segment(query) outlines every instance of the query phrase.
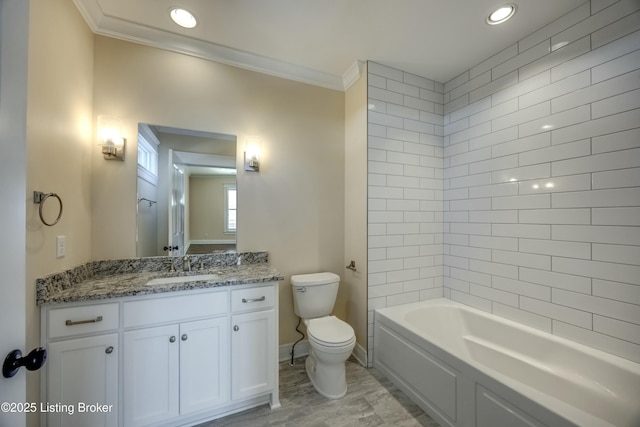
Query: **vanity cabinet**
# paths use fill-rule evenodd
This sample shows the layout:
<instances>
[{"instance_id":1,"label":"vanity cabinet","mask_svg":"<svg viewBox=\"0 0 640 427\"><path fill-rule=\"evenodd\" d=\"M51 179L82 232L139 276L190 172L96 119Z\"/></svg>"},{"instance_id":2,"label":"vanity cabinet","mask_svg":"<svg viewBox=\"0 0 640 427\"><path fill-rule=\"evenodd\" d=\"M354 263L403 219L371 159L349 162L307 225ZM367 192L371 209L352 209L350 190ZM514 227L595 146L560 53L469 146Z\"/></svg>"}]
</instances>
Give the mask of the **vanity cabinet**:
<instances>
[{"instance_id":1,"label":"vanity cabinet","mask_svg":"<svg viewBox=\"0 0 640 427\"><path fill-rule=\"evenodd\" d=\"M72 404L76 408L76 414L53 413L42 416L42 426L98 426L112 427L193 425L268 402L272 408L279 407L278 380L277 281L265 284L238 285L185 292L160 293L144 296L119 298L118 302L43 306L43 344L49 349L49 358L43 372L42 402L58 402ZM104 413L95 412L79 415L77 411L78 402L113 405L111 411ZM67 319L77 323L66 327Z\"/></svg>"},{"instance_id":2,"label":"vanity cabinet","mask_svg":"<svg viewBox=\"0 0 640 427\"><path fill-rule=\"evenodd\" d=\"M229 390L228 357L228 317L216 318L179 324L128 331L124 333L124 426L148 425L183 415L216 407L229 401Z\"/></svg>"},{"instance_id":3,"label":"vanity cabinet","mask_svg":"<svg viewBox=\"0 0 640 427\"><path fill-rule=\"evenodd\" d=\"M277 366L276 353L277 340L273 336L272 332L276 330L274 304L275 295L274 288L254 289L232 291L232 324L231 349L233 357L231 366L232 380L232 386L231 395L233 399L239 399L266 392L276 386L276 372L269 367Z\"/></svg>"},{"instance_id":4,"label":"vanity cabinet","mask_svg":"<svg viewBox=\"0 0 640 427\"><path fill-rule=\"evenodd\" d=\"M88 307L75 307L48 311L49 336L53 340L48 346L48 356L46 364L46 396L40 408L43 421L48 427L110 427L118 424L117 404L118 400L118 311L118 304L101 304ZM99 403L105 411L98 411L91 407L80 406L83 404L92 405ZM77 337L89 333L93 336Z\"/></svg>"}]
</instances>

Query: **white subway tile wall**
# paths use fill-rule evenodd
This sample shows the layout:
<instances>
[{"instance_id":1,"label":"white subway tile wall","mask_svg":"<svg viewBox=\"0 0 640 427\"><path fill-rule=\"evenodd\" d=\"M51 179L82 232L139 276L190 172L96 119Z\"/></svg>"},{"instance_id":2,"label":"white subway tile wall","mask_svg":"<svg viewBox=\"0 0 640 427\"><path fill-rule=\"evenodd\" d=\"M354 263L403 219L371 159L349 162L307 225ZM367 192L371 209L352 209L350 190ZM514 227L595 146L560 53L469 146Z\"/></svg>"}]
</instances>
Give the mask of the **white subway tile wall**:
<instances>
[{"instance_id":1,"label":"white subway tile wall","mask_svg":"<svg viewBox=\"0 0 640 427\"><path fill-rule=\"evenodd\" d=\"M635 361L640 363L640 3L635 0L591 1L444 84L444 225L443 254L444 296L507 318ZM559 42L569 42L564 48L554 48Z\"/></svg>"},{"instance_id":2,"label":"white subway tile wall","mask_svg":"<svg viewBox=\"0 0 640 427\"><path fill-rule=\"evenodd\" d=\"M640 363L640 3L636 0L592 0L452 79L442 84L371 62L368 69L369 133L368 229L369 233L369 364L373 359L373 312L377 308L443 296Z\"/></svg>"},{"instance_id":3,"label":"white subway tile wall","mask_svg":"<svg viewBox=\"0 0 640 427\"><path fill-rule=\"evenodd\" d=\"M443 296L443 182L444 86L433 81L371 62L368 66L368 261L368 358L370 365L373 360L373 312L377 308L409 303ZM468 222L465 216L461 221Z\"/></svg>"}]
</instances>

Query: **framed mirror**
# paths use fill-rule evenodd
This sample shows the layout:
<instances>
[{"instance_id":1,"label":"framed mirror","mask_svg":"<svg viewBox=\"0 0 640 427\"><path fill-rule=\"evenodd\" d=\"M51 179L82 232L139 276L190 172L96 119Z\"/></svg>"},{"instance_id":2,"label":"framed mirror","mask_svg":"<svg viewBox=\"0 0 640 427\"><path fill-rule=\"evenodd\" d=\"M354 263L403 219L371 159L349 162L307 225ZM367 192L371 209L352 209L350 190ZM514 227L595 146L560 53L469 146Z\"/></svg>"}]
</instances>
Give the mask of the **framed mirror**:
<instances>
[{"instance_id":1,"label":"framed mirror","mask_svg":"<svg viewBox=\"0 0 640 427\"><path fill-rule=\"evenodd\" d=\"M236 247L237 223L236 136L232 135L190 130L140 123L138 127L137 219L136 236L137 257L165 255L177 256L220 251L234 251Z\"/></svg>"}]
</instances>

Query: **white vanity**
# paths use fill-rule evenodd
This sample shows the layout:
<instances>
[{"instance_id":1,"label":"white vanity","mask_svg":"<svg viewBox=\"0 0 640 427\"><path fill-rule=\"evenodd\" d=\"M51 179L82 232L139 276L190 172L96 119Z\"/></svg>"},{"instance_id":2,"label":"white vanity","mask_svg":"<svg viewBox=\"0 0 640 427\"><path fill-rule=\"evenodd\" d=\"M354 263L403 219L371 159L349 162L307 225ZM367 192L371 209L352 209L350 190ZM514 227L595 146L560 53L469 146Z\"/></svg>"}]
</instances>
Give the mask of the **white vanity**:
<instances>
[{"instance_id":1,"label":"white vanity","mask_svg":"<svg viewBox=\"0 0 640 427\"><path fill-rule=\"evenodd\" d=\"M172 426L193 425L266 403L275 408L280 407L278 389L278 281L265 281L253 282L246 278L236 284L221 284L210 281L202 288L151 290L136 295L75 302L45 303L41 304L42 340L48 351L48 359L42 372L42 425L52 427L91 427ZM170 280L161 286L172 287Z\"/></svg>"}]
</instances>

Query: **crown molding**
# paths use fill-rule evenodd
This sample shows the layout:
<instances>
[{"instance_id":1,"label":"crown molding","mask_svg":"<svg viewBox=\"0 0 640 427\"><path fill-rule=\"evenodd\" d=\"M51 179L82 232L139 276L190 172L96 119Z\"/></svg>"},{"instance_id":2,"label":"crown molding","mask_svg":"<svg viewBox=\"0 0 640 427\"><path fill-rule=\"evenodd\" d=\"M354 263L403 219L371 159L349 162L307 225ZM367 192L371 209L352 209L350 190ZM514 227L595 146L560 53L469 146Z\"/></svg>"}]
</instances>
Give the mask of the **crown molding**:
<instances>
[{"instance_id":1,"label":"crown molding","mask_svg":"<svg viewBox=\"0 0 640 427\"><path fill-rule=\"evenodd\" d=\"M358 60L356 60L345 72L342 77L343 86L343 90L348 90L354 83L358 81L363 71L365 62Z\"/></svg>"},{"instance_id":2,"label":"crown molding","mask_svg":"<svg viewBox=\"0 0 640 427\"><path fill-rule=\"evenodd\" d=\"M96 34L116 38L161 49L192 56L286 79L339 91L344 91L359 78L360 66L357 61L341 76L332 74L239 50L174 33L164 31L105 15L96 0L72 0L91 29Z\"/></svg>"}]
</instances>

